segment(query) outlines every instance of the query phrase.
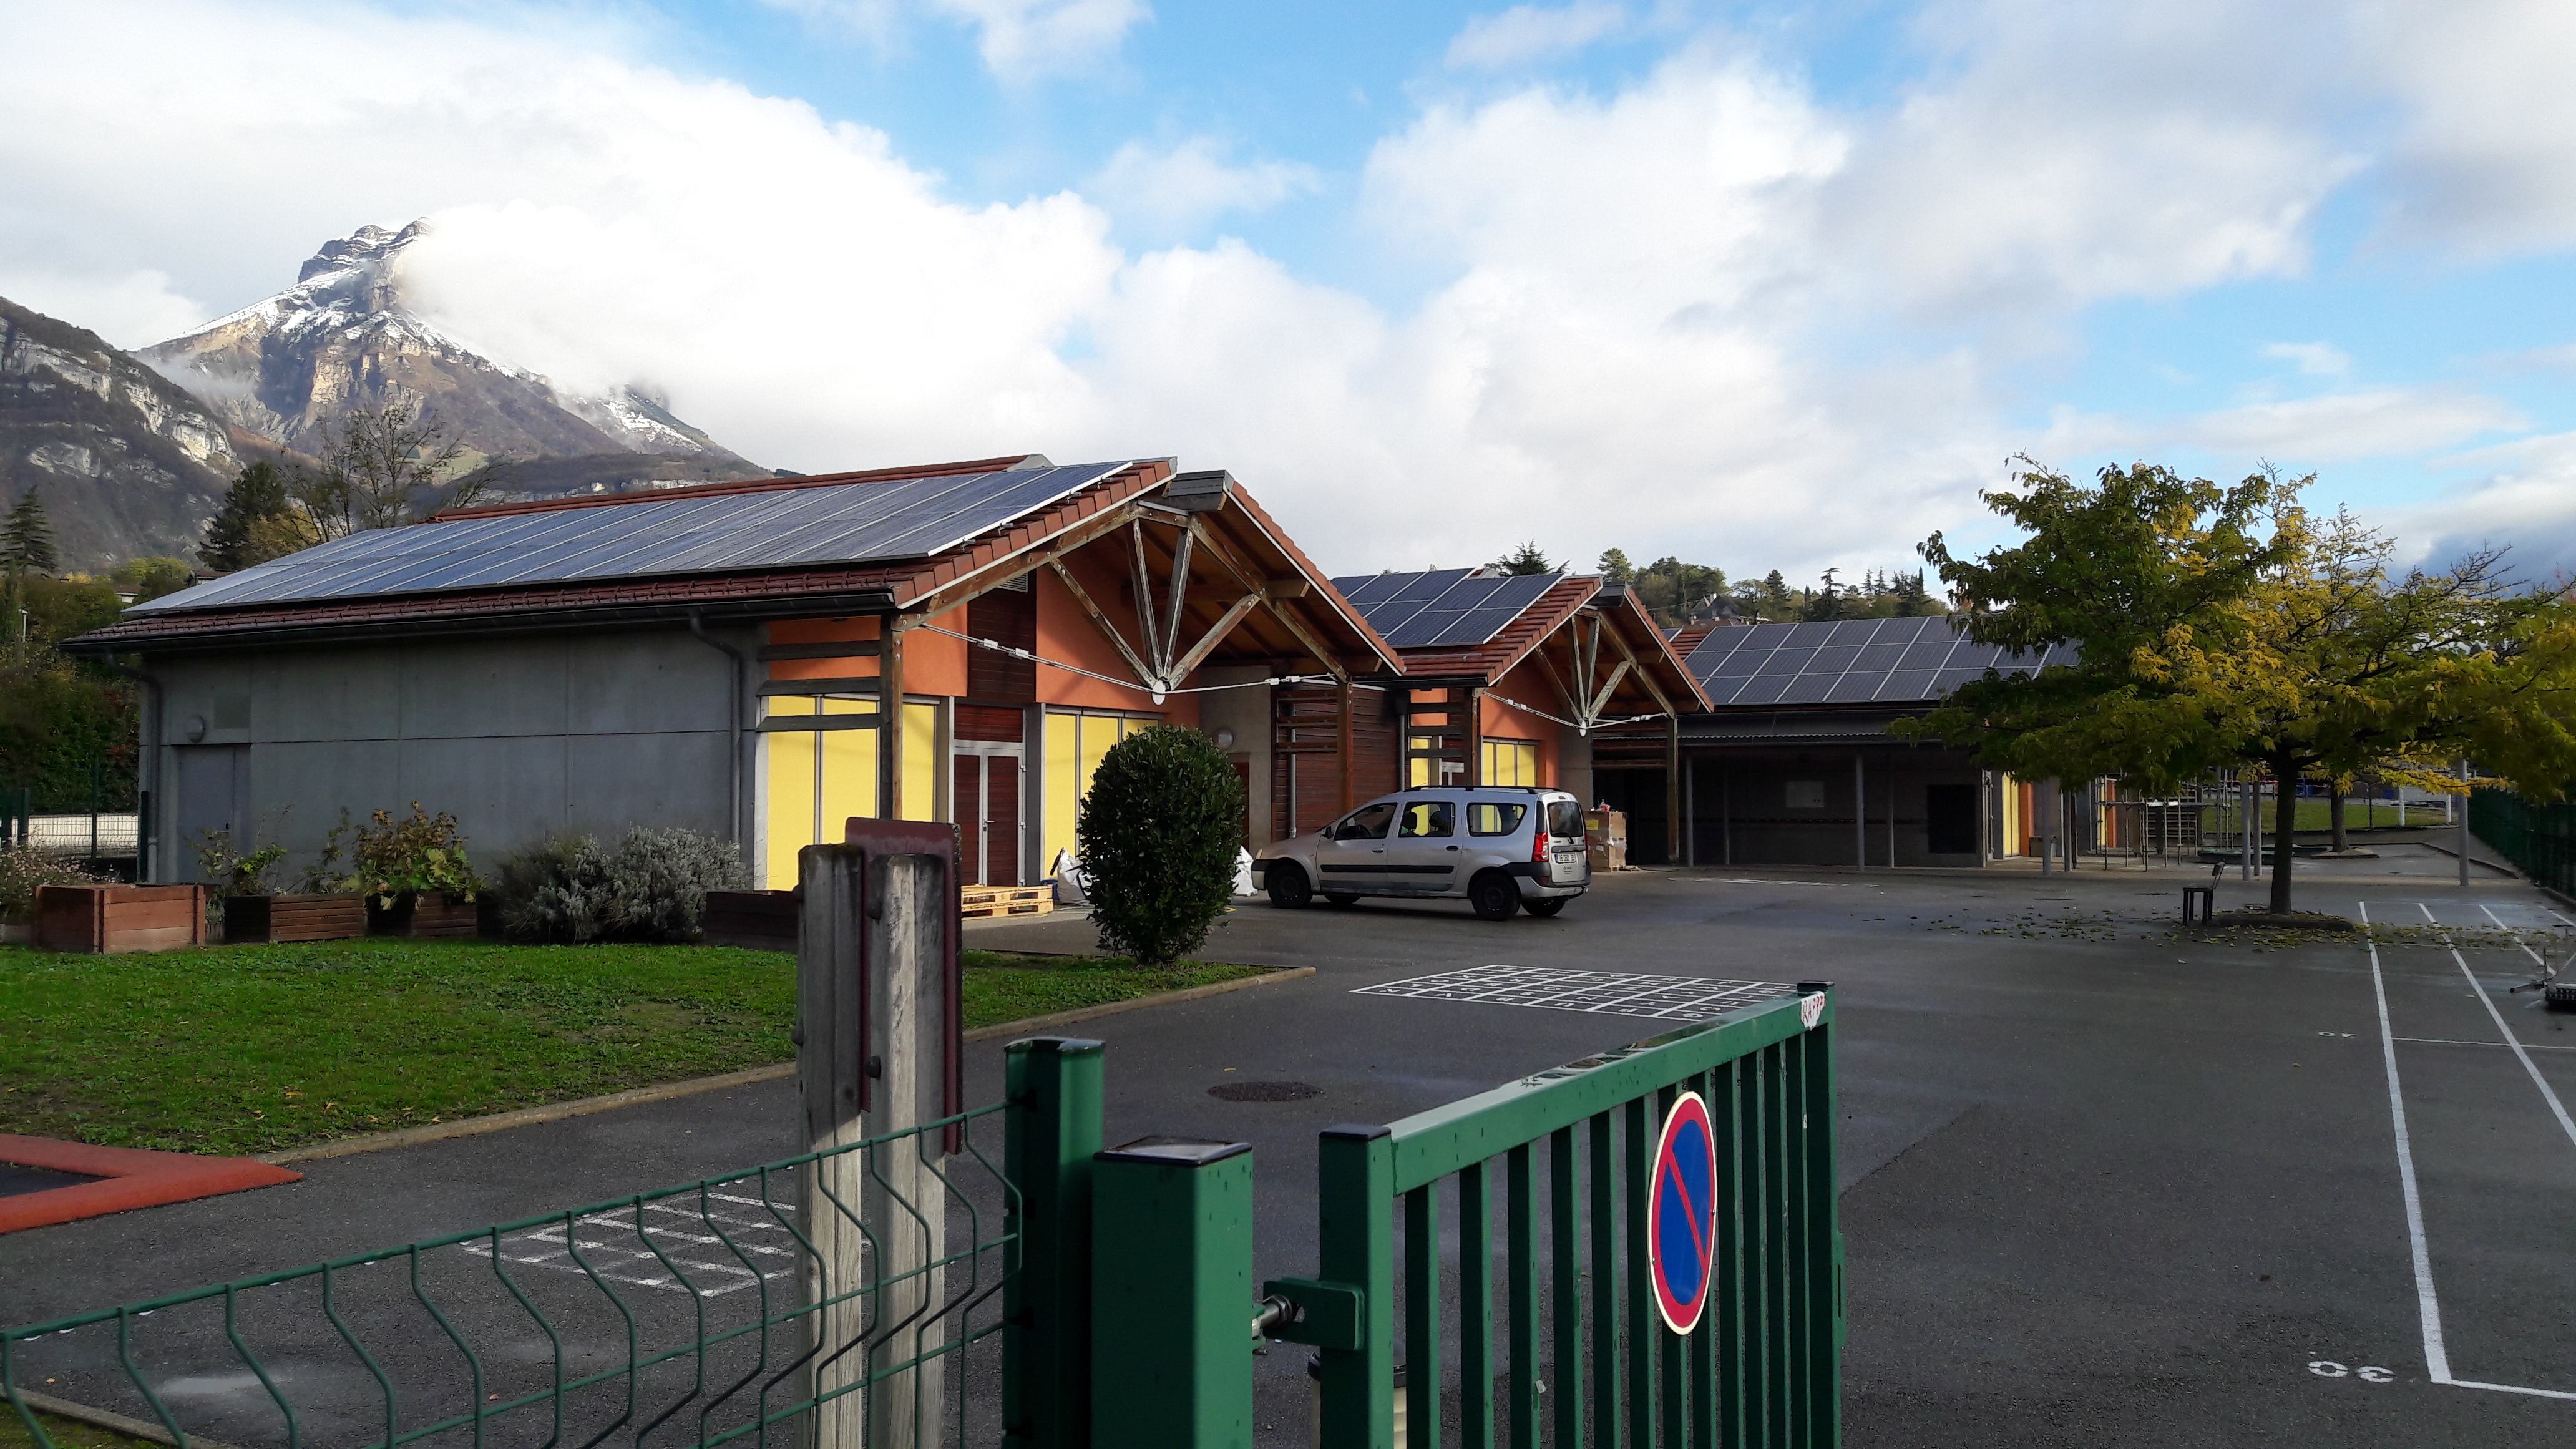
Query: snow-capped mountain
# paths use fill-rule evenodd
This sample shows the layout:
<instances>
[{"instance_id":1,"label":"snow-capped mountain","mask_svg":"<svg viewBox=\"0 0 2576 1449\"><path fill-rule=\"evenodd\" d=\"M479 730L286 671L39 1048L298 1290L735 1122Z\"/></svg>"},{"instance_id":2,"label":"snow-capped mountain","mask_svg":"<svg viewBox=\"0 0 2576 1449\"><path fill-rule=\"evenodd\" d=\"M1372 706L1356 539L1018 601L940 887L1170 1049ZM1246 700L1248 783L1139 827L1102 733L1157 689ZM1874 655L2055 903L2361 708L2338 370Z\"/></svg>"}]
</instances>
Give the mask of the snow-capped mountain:
<instances>
[{"instance_id":1,"label":"snow-capped mountain","mask_svg":"<svg viewBox=\"0 0 2576 1449\"><path fill-rule=\"evenodd\" d=\"M638 454L635 481L684 481L761 472L633 387L592 395L557 388L546 378L478 353L430 325L405 303L403 253L426 232L418 221L395 232L372 225L325 244L302 266L296 285L188 334L141 350L139 356L198 396L223 419L282 445L313 452L321 432L352 412L410 400L470 450L491 459L522 460Z\"/></svg>"}]
</instances>

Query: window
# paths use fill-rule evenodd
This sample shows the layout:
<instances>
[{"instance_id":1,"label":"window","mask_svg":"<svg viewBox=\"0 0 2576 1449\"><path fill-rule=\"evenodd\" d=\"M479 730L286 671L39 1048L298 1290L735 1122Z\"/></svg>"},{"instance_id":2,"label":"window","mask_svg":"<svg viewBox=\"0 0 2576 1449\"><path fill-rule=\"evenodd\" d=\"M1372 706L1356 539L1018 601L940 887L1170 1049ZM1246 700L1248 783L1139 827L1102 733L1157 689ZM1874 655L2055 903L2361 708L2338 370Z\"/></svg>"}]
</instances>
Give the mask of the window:
<instances>
[{"instance_id":1,"label":"window","mask_svg":"<svg viewBox=\"0 0 2576 1449\"><path fill-rule=\"evenodd\" d=\"M1414 802L1404 808L1398 838L1449 838L1454 832L1455 808L1451 803L1443 801Z\"/></svg>"},{"instance_id":2,"label":"window","mask_svg":"<svg viewBox=\"0 0 2576 1449\"><path fill-rule=\"evenodd\" d=\"M1540 786L1538 748L1535 742L1497 738L1482 741L1482 784L1503 786Z\"/></svg>"},{"instance_id":3,"label":"window","mask_svg":"<svg viewBox=\"0 0 2576 1449\"><path fill-rule=\"evenodd\" d=\"M1825 807L1824 794L1824 782L1820 780L1789 780L1784 783L1784 800L1785 808L1796 810L1821 810Z\"/></svg>"},{"instance_id":4,"label":"window","mask_svg":"<svg viewBox=\"0 0 2576 1449\"><path fill-rule=\"evenodd\" d=\"M1474 836L1508 836L1517 832L1528 811L1527 804L1473 801L1468 806L1469 833Z\"/></svg>"},{"instance_id":5,"label":"window","mask_svg":"<svg viewBox=\"0 0 2576 1449\"><path fill-rule=\"evenodd\" d=\"M1334 827L1331 838L1339 840L1384 839L1398 807L1392 802L1381 802L1361 809Z\"/></svg>"},{"instance_id":6,"label":"window","mask_svg":"<svg viewBox=\"0 0 2576 1449\"><path fill-rule=\"evenodd\" d=\"M1571 799L1561 799L1547 802L1548 834L1561 839L1582 839L1586 834L1583 810L1579 802Z\"/></svg>"}]
</instances>

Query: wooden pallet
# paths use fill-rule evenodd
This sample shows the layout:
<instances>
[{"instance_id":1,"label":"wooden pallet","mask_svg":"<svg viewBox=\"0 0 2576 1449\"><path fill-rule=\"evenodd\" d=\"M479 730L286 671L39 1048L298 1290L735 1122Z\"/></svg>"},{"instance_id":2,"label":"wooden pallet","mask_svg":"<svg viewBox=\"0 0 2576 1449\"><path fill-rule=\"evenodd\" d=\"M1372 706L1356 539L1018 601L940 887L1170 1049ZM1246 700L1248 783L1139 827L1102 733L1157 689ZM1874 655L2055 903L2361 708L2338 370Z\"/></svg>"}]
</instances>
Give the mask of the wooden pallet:
<instances>
[{"instance_id":1,"label":"wooden pallet","mask_svg":"<svg viewBox=\"0 0 2576 1449\"><path fill-rule=\"evenodd\" d=\"M1053 890L1050 885L1013 887L971 886L961 889L961 916L968 918L980 918L1010 916L1037 916L1051 913L1054 908Z\"/></svg>"}]
</instances>

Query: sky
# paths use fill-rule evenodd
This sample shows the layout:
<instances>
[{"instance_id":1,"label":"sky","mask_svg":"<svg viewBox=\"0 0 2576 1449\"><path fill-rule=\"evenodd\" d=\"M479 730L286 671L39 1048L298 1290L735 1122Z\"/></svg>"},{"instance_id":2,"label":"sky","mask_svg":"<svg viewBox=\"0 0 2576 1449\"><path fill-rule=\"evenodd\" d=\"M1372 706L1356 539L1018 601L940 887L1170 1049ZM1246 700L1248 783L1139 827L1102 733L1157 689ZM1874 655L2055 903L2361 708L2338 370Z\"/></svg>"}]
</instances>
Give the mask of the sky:
<instances>
[{"instance_id":1,"label":"sky","mask_svg":"<svg viewBox=\"0 0 2576 1449\"><path fill-rule=\"evenodd\" d=\"M1150 454L1232 471L1331 573L1481 563L1526 538L1581 567L1611 546L1754 574L1904 567L1932 531L1974 548L2003 538L1977 494L2009 483L2019 456L2075 473L2144 459L2224 481L2273 466L2390 532L2409 561L2507 542L2528 577L2576 567L2576 41L2576 9L2561 0L1695 3L1187 5L1143 0L680 0L550 4L100 0L0 7L0 294L135 347L175 335L284 287L319 243L363 225L430 221L405 283L431 321L486 353L579 388L633 383L759 463L810 472L1038 450L1060 461Z\"/></svg>"}]
</instances>

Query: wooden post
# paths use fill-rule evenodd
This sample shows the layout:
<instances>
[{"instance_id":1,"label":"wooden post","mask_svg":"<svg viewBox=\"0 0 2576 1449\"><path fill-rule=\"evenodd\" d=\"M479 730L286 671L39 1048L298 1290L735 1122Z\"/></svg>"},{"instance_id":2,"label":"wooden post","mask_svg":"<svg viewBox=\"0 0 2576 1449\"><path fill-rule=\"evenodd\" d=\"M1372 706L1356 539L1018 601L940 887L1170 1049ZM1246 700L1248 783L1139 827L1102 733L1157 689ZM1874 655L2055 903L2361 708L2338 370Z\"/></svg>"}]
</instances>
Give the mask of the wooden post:
<instances>
[{"instance_id":1,"label":"wooden post","mask_svg":"<svg viewBox=\"0 0 2576 1449\"><path fill-rule=\"evenodd\" d=\"M1473 686L1449 690L1452 699L1464 698L1461 737L1465 754L1464 783L1470 787L1485 784L1482 755L1481 706L1482 688Z\"/></svg>"},{"instance_id":2,"label":"wooden post","mask_svg":"<svg viewBox=\"0 0 2576 1449\"><path fill-rule=\"evenodd\" d=\"M1682 786L1679 715L1667 713L1667 864L1682 864L1685 796Z\"/></svg>"},{"instance_id":3,"label":"wooden post","mask_svg":"<svg viewBox=\"0 0 2576 1449\"><path fill-rule=\"evenodd\" d=\"M945 858L836 845L801 850L797 1059L808 1150L823 1151L907 1131L945 1115L954 1029L945 957L956 888ZM893 1371L939 1347L957 1326L936 1314L944 1292L944 1272L923 1269L944 1256L950 1193L935 1168L945 1149L941 1134L931 1131L825 1159L806 1175L802 1221L815 1250L804 1278L808 1305L822 1305L808 1322L819 1351L805 1377L805 1392L819 1397L877 1375L891 1375L826 1403L808 1417L807 1449L915 1449L942 1444L944 1358ZM860 1342L863 1325L906 1325L870 1349Z\"/></svg>"},{"instance_id":4,"label":"wooden post","mask_svg":"<svg viewBox=\"0 0 2576 1449\"><path fill-rule=\"evenodd\" d=\"M1354 709L1355 688L1346 676L1339 681L1337 714L1340 811L1347 813L1356 805L1355 785L1356 762Z\"/></svg>"},{"instance_id":5,"label":"wooden post","mask_svg":"<svg viewBox=\"0 0 2576 1449\"><path fill-rule=\"evenodd\" d=\"M879 655L878 802L877 818L894 821L903 818L904 780L903 700L904 692L902 634L904 626L903 615L888 615L881 618L882 641Z\"/></svg>"}]
</instances>

